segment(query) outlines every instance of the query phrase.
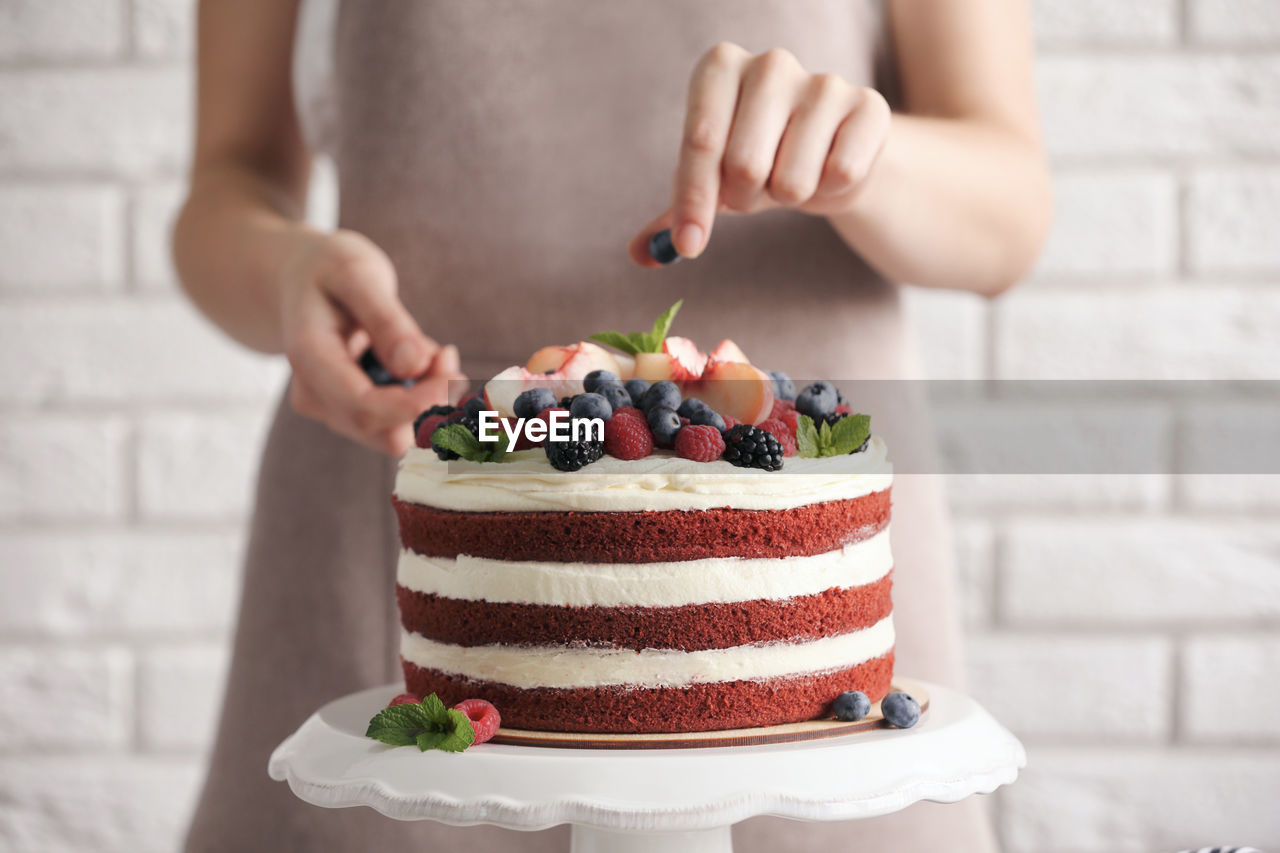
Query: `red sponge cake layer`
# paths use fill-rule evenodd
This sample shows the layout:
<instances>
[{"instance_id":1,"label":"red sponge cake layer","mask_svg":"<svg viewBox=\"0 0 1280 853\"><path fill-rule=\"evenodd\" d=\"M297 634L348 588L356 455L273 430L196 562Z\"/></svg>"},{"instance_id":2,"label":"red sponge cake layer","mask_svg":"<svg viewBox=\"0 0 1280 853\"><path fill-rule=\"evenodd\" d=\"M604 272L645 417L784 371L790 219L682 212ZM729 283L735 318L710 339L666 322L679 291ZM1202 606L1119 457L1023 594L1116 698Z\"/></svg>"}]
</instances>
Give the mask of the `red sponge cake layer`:
<instances>
[{"instance_id":1,"label":"red sponge cake layer","mask_svg":"<svg viewBox=\"0 0 1280 853\"><path fill-rule=\"evenodd\" d=\"M873 535L886 527L890 516L890 493L887 489L856 498L777 510L712 509L627 512L462 512L406 503L393 497L403 547L424 555L450 558L465 555L513 561L640 563L723 557L768 557L807 556L830 552Z\"/></svg>"},{"instance_id":2,"label":"red sponge cake layer","mask_svg":"<svg viewBox=\"0 0 1280 853\"><path fill-rule=\"evenodd\" d=\"M761 600L726 603L708 603L669 607L577 607L464 600L413 591L401 586L396 590L404 628L432 639L460 646L476 646L496 644L545 646L582 644L635 649L673 649L687 651L780 641L814 639L870 627L888 616L891 611L891 574L864 586L829 589L822 593L777 601Z\"/></svg>"},{"instance_id":3,"label":"red sponge cake layer","mask_svg":"<svg viewBox=\"0 0 1280 853\"><path fill-rule=\"evenodd\" d=\"M491 702L501 711L503 726L527 730L630 733L684 732L777 725L829 716L832 699L845 690L862 690L874 703L888 693L893 669L893 651L843 670L764 680L719 682L668 688L597 687L564 689L523 689L495 682L479 681L402 661L408 690L420 696L435 692L450 707L466 698L479 697Z\"/></svg>"}]
</instances>

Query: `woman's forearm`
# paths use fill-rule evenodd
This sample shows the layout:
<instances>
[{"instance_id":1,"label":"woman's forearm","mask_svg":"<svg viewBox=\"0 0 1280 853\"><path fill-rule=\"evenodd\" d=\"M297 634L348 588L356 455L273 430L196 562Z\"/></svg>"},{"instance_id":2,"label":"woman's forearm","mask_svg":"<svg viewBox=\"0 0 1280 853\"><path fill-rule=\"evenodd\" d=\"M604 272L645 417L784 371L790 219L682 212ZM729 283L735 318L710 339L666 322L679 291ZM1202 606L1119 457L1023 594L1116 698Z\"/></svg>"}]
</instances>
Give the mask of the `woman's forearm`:
<instances>
[{"instance_id":1,"label":"woman's forearm","mask_svg":"<svg viewBox=\"0 0 1280 853\"><path fill-rule=\"evenodd\" d=\"M1005 128L964 120L894 115L883 150L848 212L831 215L830 220L841 237L871 265L890 279L925 286L962 289L994 296L1012 286L1029 270L1048 231L1050 215L1050 181L1039 145Z\"/></svg>"},{"instance_id":2,"label":"woman's forearm","mask_svg":"<svg viewBox=\"0 0 1280 853\"><path fill-rule=\"evenodd\" d=\"M274 353L283 352L280 287L286 276L282 273L304 248L312 231L301 219L301 212L290 194L245 166L228 163L203 167L193 177L189 197L176 224L173 243L175 262L185 289L200 310L233 338L256 350Z\"/></svg>"}]
</instances>

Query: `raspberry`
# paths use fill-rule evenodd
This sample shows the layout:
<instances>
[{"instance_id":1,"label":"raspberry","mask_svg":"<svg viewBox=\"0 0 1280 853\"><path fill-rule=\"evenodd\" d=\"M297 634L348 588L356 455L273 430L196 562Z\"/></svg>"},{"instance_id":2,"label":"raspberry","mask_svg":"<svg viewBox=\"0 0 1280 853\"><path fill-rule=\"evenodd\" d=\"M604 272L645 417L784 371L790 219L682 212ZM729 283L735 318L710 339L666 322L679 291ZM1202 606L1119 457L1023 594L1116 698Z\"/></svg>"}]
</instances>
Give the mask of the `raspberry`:
<instances>
[{"instance_id":1,"label":"raspberry","mask_svg":"<svg viewBox=\"0 0 1280 853\"><path fill-rule=\"evenodd\" d=\"M622 415L632 416L644 421L646 416L642 410L635 406L631 405L619 407L613 411L613 416L616 417Z\"/></svg>"},{"instance_id":2,"label":"raspberry","mask_svg":"<svg viewBox=\"0 0 1280 853\"><path fill-rule=\"evenodd\" d=\"M773 435L782 447L784 452L784 456L796 456L798 449L794 432L787 427L786 423L779 419L769 418L762 422L758 426Z\"/></svg>"},{"instance_id":3,"label":"raspberry","mask_svg":"<svg viewBox=\"0 0 1280 853\"><path fill-rule=\"evenodd\" d=\"M796 408L794 402L789 400L784 400L775 398L770 416L768 417L778 419L782 419L784 413L789 411L794 412Z\"/></svg>"},{"instance_id":4,"label":"raspberry","mask_svg":"<svg viewBox=\"0 0 1280 853\"><path fill-rule=\"evenodd\" d=\"M389 702L387 707L391 707L406 704L415 704L420 702L419 697L411 693L403 693L396 696Z\"/></svg>"},{"instance_id":5,"label":"raspberry","mask_svg":"<svg viewBox=\"0 0 1280 853\"><path fill-rule=\"evenodd\" d=\"M725 448L725 442L719 430L709 425L690 425L682 428L675 438L674 447L678 456L695 461L710 462L719 459Z\"/></svg>"},{"instance_id":6,"label":"raspberry","mask_svg":"<svg viewBox=\"0 0 1280 853\"><path fill-rule=\"evenodd\" d=\"M475 732L475 744L484 743L492 738L501 725L501 717L495 706L487 701L476 698L470 698L463 701L453 707L465 714L471 723Z\"/></svg>"},{"instance_id":7,"label":"raspberry","mask_svg":"<svg viewBox=\"0 0 1280 853\"><path fill-rule=\"evenodd\" d=\"M653 438L643 416L632 416L615 413L613 417L606 421L604 427L604 449L608 455L624 460L637 460L648 456L653 452L654 446Z\"/></svg>"},{"instance_id":8,"label":"raspberry","mask_svg":"<svg viewBox=\"0 0 1280 853\"><path fill-rule=\"evenodd\" d=\"M418 421L416 428L415 443L418 448L431 448L431 434L441 425L447 422L450 415L446 414L427 415Z\"/></svg>"}]
</instances>

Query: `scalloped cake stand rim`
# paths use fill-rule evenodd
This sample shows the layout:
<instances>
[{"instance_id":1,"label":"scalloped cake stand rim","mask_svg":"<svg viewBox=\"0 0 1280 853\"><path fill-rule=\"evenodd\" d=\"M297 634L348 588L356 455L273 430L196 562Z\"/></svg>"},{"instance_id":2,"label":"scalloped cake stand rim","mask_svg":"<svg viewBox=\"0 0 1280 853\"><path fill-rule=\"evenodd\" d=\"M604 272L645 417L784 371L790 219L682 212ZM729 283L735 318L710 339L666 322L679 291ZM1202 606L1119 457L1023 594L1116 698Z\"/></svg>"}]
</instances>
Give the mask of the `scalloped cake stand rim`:
<instances>
[{"instance_id":1,"label":"scalloped cake stand rim","mask_svg":"<svg viewBox=\"0 0 1280 853\"><path fill-rule=\"evenodd\" d=\"M456 825L493 824L511 829L538 830L565 823L605 830L680 832L720 829L754 816L767 815L803 820L853 820L889 814L922 800L949 803L1011 783L1026 762L1024 746L973 699L957 691L928 683L931 710L910 730L876 729L840 738L763 745L659 750L579 750L485 744L458 755L387 747L362 736L366 721L403 687L399 684L367 689L335 700L317 711L273 752L268 769L271 779L286 781L299 799L323 807L367 806L398 820L429 819Z\"/></svg>"}]
</instances>

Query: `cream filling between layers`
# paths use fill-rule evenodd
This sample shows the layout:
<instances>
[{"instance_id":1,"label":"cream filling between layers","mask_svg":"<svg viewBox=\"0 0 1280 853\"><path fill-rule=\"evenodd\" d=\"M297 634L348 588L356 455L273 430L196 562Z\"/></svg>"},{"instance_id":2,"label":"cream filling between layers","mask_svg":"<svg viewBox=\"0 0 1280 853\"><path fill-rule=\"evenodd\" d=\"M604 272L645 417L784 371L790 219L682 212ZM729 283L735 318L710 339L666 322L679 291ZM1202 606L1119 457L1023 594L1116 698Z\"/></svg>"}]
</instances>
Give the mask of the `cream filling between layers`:
<instances>
[{"instance_id":1,"label":"cream filling between layers","mask_svg":"<svg viewBox=\"0 0 1280 853\"><path fill-rule=\"evenodd\" d=\"M889 652L895 643L891 615L870 628L802 643L780 643L695 651L602 649L582 647L526 647L497 645L464 647L436 642L415 633L402 630L401 655L415 665L473 679L503 683L520 689L597 687L616 685L653 688L772 678L825 672L851 667Z\"/></svg>"},{"instance_id":2,"label":"cream filling between layers","mask_svg":"<svg viewBox=\"0 0 1280 853\"><path fill-rule=\"evenodd\" d=\"M822 593L830 589L861 586L879 580L893 568L888 527L868 539L820 555L779 558L717 558L634 564L574 563L508 561L464 556L456 558L430 557L403 550L398 565L398 583L413 591L461 600L581 607L671 607L693 604L785 599Z\"/></svg>"},{"instance_id":3,"label":"cream filling between layers","mask_svg":"<svg viewBox=\"0 0 1280 853\"><path fill-rule=\"evenodd\" d=\"M663 453L630 462L607 457L577 472L559 472L550 466L542 449L515 452L503 463L441 462L430 449L412 448L400 462L394 492L401 501L452 510L480 512L573 511L615 512L624 511L701 510L722 507L763 510L787 509L814 503L856 498L888 489L893 479L884 441L873 436L867 450L860 453L818 458L790 457L778 473L736 467L725 461L694 462Z\"/></svg>"}]
</instances>

